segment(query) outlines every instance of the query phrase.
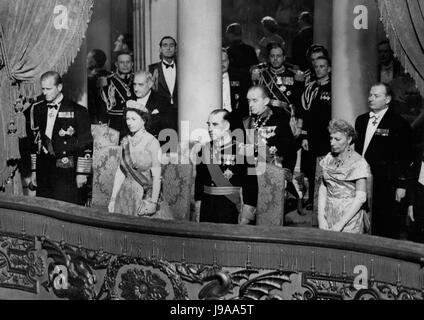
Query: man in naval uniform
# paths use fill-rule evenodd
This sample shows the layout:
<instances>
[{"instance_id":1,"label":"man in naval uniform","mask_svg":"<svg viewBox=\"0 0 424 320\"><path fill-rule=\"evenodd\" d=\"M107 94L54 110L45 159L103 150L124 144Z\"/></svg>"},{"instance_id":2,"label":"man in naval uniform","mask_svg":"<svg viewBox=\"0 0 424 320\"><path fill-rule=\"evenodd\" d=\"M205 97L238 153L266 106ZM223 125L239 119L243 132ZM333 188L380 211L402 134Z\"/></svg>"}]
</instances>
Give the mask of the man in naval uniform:
<instances>
[{"instance_id":1,"label":"man in naval uniform","mask_svg":"<svg viewBox=\"0 0 424 320\"><path fill-rule=\"evenodd\" d=\"M62 93L62 79L58 73L50 71L41 76L41 87L45 99L34 104L31 109L31 128L34 132L35 139L31 154L31 182L37 189L36 196L82 205L86 200L82 191L91 172L92 160L93 140L90 129L90 120L87 109L65 98Z\"/></svg>"},{"instance_id":2,"label":"man in naval uniform","mask_svg":"<svg viewBox=\"0 0 424 320\"><path fill-rule=\"evenodd\" d=\"M238 142L230 135L230 113L224 109L220 109L212 112L208 121L208 125L211 141L203 146L202 150L199 154L201 162L196 168L195 192L196 210L196 215L200 215L200 222L238 224L253 224L257 205L258 195L258 182L254 162L247 159L244 151ZM240 213L240 191L242 191L243 199Z\"/></svg>"},{"instance_id":3,"label":"man in naval uniform","mask_svg":"<svg viewBox=\"0 0 424 320\"><path fill-rule=\"evenodd\" d=\"M132 88L133 84L133 61L132 54L123 50L117 54L116 68L117 68L116 72L109 76L101 79L101 85L100 94L104 104L101 112L100 121L107 124L111 128L120 132L120 138L124 137L128 132L123 113L127 101L133 98Z\"/></svg>"},{"instance_id":4,"label":"man in naval uniform","mask_svg":"<svg viewBox=\"0 0 424 320\"><path fill-rule=\"evenodd\" d=\"M331 151L330 140L330 134L328 130L328 126L332 118L332 104L331 99L332 95L331 91L332 87L331 82L331 61L327 56L322 56L314 60L314 72L316 75L316 80L312 81L305 89L302 95L303 118L302 137L302 162L301 167L309 182L309 195L308 206L313 206L313 200L315 192L316 168L320 158L325 156Z\"/></svg>"},{"instance_id":5,"label":"man in naval uniform","mask_svg":"<svg viewBox=\"0 0 424 320\"><path fill-rule=\"evenodd\" d=\"M177 45L176 40L169 36L164 36L160 42L160 62L153 64L149 66L149 71L153 76L153 89L161 96L168 100L169 106L168 110L164 110L169 114L166 117L173 120L168 125L168 127L178 132L178 90L177 67L176 61Z\"/></svg>"}]
</instances>

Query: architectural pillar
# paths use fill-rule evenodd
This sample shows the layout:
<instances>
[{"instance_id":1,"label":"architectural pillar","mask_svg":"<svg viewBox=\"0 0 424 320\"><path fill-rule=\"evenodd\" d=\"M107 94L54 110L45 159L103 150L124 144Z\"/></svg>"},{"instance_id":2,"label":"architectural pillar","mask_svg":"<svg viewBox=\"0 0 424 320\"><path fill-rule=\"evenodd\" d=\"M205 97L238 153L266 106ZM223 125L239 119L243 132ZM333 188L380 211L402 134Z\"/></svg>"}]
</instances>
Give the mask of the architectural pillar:
<instances>
[{"instance_id":1,"label":"architectural pillar","mask_svg":"<svg viewBox=\"0 0 424 320\"><path fill-rule=\"evenodd\" d=\"M324 46L328 49L331 55L332 49L332 22L333 4L333 0L315 0L314 5L314 43L320 44Z\"/></svg>"},{"instance_id":2,"label":"architectural pillar","mask_svg":"<svg viewBox=\"0 0 424 320\"><path fill-rule=\"evenodd\" d=\"M179 45L178 57L179 109L180 132L182 136L190 130L191 140L196 140L202 135L192 132L198 129L207 129L206 123L210 112L222 106L222 84L221 49L222 45L221 24L221 0L178 0L178 33Z\"/></svg>"},{"instance_id":3,"label":"architectural pillar","mask_svg":"<svg viewBox=\"0 0 424 320\"><path fill-rule=\"evenodd\" d=\"M346 120L353 124L357 116L364 113L368 110L367 98L370 87L377 79L377 35L378 9L375 0L333 0L333 86L332 90L333 96L333 118L338 118Z\"/></svg>"},{"instance_id":4,"label":"architectural pillar","mask_svg":"<svg viewBox=\"0 0 424 320\"><path fill-rule=\"evenodd\" d=\"M146 37L150 34L146 26L146 16L150 14L150 9L146 15L146 1L142 0L133 0L133 6L134 10L133 15L133 19L134 55L134 69L137 70L145 69L146 65L146 56L145 51L147 47L146 44ZM147 2L147 8L149 5Z\"/></svg>"}]
</instances>

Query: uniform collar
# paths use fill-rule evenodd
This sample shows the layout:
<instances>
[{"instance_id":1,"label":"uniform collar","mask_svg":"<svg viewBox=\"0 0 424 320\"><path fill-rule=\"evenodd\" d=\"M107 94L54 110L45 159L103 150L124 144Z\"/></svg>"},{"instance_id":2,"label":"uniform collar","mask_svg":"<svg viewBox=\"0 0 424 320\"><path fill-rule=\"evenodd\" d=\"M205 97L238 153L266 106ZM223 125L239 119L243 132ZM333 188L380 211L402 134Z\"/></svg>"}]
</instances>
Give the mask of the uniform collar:
<instances>
[{"instance_id":1,"label":"uniform collar","mask_svg":"<svg viewBox=\"0 0 424 320\"><path fill-rule=\"evenodd\" d=\"M285 72L286 71L286 67L283 65L279 68L277 69L273 68L270 64L270 68L269 68L272 73L276 74L280 74Z\"/></svg>"}]
</instances>

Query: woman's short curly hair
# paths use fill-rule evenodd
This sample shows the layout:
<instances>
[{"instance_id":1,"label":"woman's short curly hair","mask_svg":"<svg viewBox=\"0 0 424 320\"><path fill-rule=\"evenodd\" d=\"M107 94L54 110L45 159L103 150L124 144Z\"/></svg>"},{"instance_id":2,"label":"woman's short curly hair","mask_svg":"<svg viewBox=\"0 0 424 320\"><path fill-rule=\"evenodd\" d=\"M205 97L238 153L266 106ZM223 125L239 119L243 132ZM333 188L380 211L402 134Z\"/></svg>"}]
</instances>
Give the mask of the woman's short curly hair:
<instances>
[{"instance_id":1,"label":"woman's short curly hair","mask_svg":"<svg viewBox=\"0 0 424 320\"><path fill-rule=\"evenodd\" d=\"M331 135L332 134L337 133L341 133L345 134L348 138L352 138L352 142L353 144L357 137L357 133L353 126L348 123L347 121L339 119L333 119L330 123L328 129Z\"/></svg>"}]
</instances>

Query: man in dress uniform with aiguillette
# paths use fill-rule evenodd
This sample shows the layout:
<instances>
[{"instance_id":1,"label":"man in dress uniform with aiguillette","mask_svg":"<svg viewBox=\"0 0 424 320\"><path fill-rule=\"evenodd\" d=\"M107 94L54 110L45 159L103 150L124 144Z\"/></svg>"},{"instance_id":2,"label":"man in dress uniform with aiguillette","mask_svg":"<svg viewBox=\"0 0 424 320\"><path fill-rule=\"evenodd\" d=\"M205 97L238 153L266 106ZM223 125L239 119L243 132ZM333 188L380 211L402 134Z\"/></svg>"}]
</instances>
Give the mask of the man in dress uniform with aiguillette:
<instances>
[{"instance_id":1,"label":"man in dress uniform with aiguillette","mask_svg":"<svg viewBox=\"0 0 424 320\"><path fill-rule=\"evenodd\" d=\"M264 87L267 91L270 101L270 106L273 112L277 114L280 114L291 119L291 128L296 139L302 133L297 128L296 118L302 90L302 83L295 81L295 71L289 68L289 64L285 65L285 51L281 44L277 43L270 43L267 47L269 55L269 60L268 64L262 64L252 67L252 80L254 84Z\"/></svg>"},{"instance_id":2,"label":"man in dress uniform with aiguillette","mask_svg":"<svg viewBox=\"0 0 424 320\"><path fill-rule=\"evenodd\" d=\"M100 120L101 122L106 124L111 128L120 132L120 138L124 137L128 132L123 111L126 106L127 101L131 100L134 98L132 89L134 77L133 70L133 58L131 53L127 51L122 51L117 54L116 68L117 68L116 72L111 75L100 80L101 85L100 94L104 104Z\"/></svg>"},{"instance_id":3,"label":"man in dress uniform with aiguillette","mask_svg":"<svg viewBox=\"0 0 424 320\"><path fill-rule=\"evenodd\" d=\"M84 206L85 198L83 193L88 177L91 173L92 163L93 140L90 128L90 120L87 109L65 98L62 93L62 79L57 72L50 71L41 76L41 84L44 100L35 103L31 108L31 128L33 132L34 142L31 154L31 183L37 187L36 197L48 198Z\"/></svg>"},{"instance_id":4,"label":"man in dress uniform with aiguillette","mask_svg":"<svg viewBox=\"0 0 424 320\"><path fill-rule=\"evenodd\" d=\"M212 141L204 145L201 152L199 154L201 162L196 169L195 193L196 207L196 215L200 215L200 222L237 224L253 224L257 205L258 195L258 182L255 167L254 159L248 160L245 155L245 151L241 149L240 142L230 135L230 114L225 108L211 112L208 122L209 133ZM242 191L243 199L243 204L241 207L240 191Z\"/></svg>"}]
</instances>

